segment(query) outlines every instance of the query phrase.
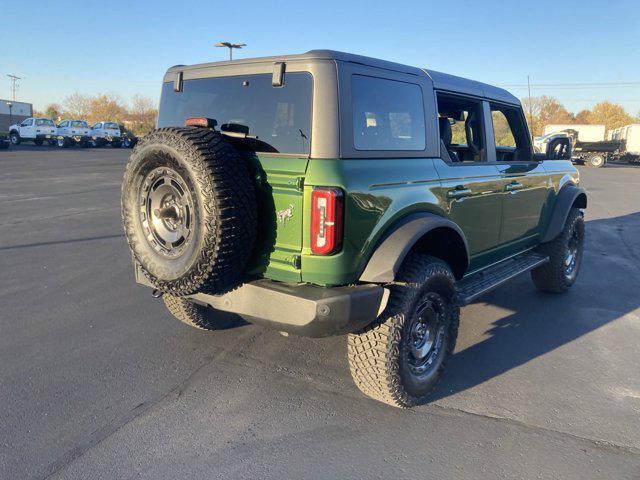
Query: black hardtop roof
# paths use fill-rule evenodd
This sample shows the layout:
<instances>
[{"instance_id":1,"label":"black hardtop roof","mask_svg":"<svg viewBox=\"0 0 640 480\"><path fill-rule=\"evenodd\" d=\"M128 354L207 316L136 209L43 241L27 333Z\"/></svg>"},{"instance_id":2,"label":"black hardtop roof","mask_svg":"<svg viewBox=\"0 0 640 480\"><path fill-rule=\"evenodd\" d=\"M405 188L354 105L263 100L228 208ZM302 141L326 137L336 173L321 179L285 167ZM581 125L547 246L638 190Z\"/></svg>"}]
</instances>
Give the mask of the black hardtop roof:
<instances>
[{"instance_id":1,"label":"black hardtop roof","mask_svg":"<svg viewBox=\"0 0 640 480\"><path fill-rule=\"evenodd\" d=\"M204 63L187 66L183 65L177 65L168 69L167 73L188 70L194 70L219 66L239 65L257 63L318 60L331 60L354 63L419 76L427 75L431 78L436 89L469 94L519 105L520 100L504 89L461 77L393 62L355 54L331 50L311 50L305 53L289 55L236 59L236 60Z\"/></svg>"}]
</instances>

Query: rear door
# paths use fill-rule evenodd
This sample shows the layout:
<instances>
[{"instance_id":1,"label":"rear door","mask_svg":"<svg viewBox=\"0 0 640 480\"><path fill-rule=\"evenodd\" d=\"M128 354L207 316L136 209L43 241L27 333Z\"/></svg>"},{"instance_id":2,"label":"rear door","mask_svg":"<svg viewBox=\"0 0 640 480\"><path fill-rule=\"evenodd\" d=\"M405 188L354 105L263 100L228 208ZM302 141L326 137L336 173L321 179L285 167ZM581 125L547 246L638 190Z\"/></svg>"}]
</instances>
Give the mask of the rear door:
<instances>
[{"instance_id":1,"label":"rear door","mask_svg":"<svg viewBox=\"0 0 640 480\"><path fill-rule=\"evenodd\" d=\"M494 137L489 149L495 149L496 166L500 172L504 191L504 197L499 244L512 247L513 253L536 243L549 189L548 176L541 162L535 161L525 120L520 107L485 101L485 105L491 112L490 137Z\"/></svg>"},{"instance_id":2,"label":"rear door","mask_svg":"<svg viewBox=\"0 0 640 480\"><path fill-rule=\"evenodd\" d=\"M437 96L439 117L451 122L451 141L449 135L441 131L441 159L435 161L435 165L441 180L442 189L441 193L442 203L447 205L449 218L461 228L467 240L471 258L470 268L474 269L487 263L493 249L498 246L500 227L502 216L502 184L499 170L495 164L487 162L486 151L486 140L482 100L438 92ZM440 130L446 128L446 124L441 123Z\"/></svg>"}]
</instances>

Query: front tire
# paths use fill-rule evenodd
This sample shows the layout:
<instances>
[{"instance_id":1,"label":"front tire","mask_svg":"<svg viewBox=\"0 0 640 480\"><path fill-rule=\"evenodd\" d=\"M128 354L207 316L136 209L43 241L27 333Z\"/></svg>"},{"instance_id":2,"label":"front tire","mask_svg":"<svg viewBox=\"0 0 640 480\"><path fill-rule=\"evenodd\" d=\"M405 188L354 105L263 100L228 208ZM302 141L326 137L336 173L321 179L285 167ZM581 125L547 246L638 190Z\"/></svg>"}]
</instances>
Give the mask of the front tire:
<instances>
[{"instance_id":1,"label":"front tire","mask_svg":"<svg viewBox=\"0 0 640 480\"><path fill-rule=\"evenodd\" d=\"M168 310L175 318L192 327L202 330L215 330L216 328L213 309L197 304L186 298L174 296L169 294L164 294L162 298Z\"/></svg>"},{"instance_id":2,"label":"front tire","mask_svg":"<svg viewBox=\"0 0 640 480\"><path fill-rule=\"evenodd\" d=\"M539 251L549 257L549 262L531 271L532 280L537 288L542 291L552 293L562 293L569 289L576 281L583 255L585 232L583 213L578 208L571 208L564 227L560 235L550 242L540 245Z\"/></svg>"},{"instance_id":3,"label":"front tire","mask_svg":"<svg viewBox=\"0 0 640 480\"><path fill-rule=\"evenodd\" d=\"M122 144L121 141L117 140L113 141L111 143L112 148L121 148Z\"/></svg>"},{"instance_id":4,"label":"front tire","mask_svg":"<svg viewBox=\"0 0 640 480\"><path fill-rule=\"evenodd\" d=\"M454 276L449 266L441 260L433 257L415 254L406 259L399 274L398 283L391 286L391 292L387 308L377 320L360 332L348 335L348 352L351 375L359 389L366 395L393 406L407 408L424 403L442 375L446 364L454 349L459 327L459 307L457 303Z\"/></svg>"},{"instance_id":5,"label":"front tire","mask_svg":"<svg viewBox=\"0 0 640 480\"><path fill-rule=\"evenodd\" d=\"M17 132L14 131L10 133L10 140L13 145L19 145L21 142L21 138L18 132Z\"/></svg>"},{"instance_id":6,"label":"front tire","mask_svg":"<svg viewBox=\"0 0 640 480\"><path fill-rule=\"evenodd\" d=\"M60 148L64 148L68 147L68 142L66 138L64 137L58 137L57 142L57 146Z\"/></svg>"}]
</instances>

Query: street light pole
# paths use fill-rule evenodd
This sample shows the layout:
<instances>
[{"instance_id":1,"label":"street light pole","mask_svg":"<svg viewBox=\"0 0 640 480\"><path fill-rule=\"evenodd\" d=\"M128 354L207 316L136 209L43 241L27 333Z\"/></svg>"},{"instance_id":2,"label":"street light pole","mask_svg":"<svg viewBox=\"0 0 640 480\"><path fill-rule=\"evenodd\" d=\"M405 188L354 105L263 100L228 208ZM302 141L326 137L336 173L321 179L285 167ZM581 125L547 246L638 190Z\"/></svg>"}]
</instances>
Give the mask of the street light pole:
<instances>
[{"instance_id":1,"label":"street light pole","mask_svg":"<svg viewBox=\"0 0 640 480\"><path fill-rule=\"evenodd\" d=\"M13 125L12 124L12 106L13 106L12 102L6 102L7 105L9 109L9 126Z\"/></svg>"},{"instance_id":2,"label":"street light pole","mask_svg":"<svg viewBox=\"0 0 640 480\"><path fill-rule=\"evenodd\" d=\"M233 49L240 49L245 46L247 44L239 43L223 42L219 42L214 45L217 47L225 47L229 49L229 58L230 62L233 58L232 57L232 53Z\"/></svg>"}]
</instances>

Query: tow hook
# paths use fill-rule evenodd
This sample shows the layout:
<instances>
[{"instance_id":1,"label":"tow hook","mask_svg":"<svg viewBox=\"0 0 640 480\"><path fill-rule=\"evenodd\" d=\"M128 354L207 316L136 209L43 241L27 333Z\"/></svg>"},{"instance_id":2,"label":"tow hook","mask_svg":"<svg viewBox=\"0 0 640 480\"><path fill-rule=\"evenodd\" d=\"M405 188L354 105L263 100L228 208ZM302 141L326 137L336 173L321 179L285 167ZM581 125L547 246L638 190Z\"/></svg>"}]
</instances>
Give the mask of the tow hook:
<instances>
[{"instance_id":1,"label":"tow hook","mask_svg":"<svg viewBox=\"0 0 640 480\"><path fill-rule=\"evenodd\" d=\"M160 298L163 296L163 292L158 289L153 289L152 292L152 296L155 298Z\"/></svg>"}]
</instances>

